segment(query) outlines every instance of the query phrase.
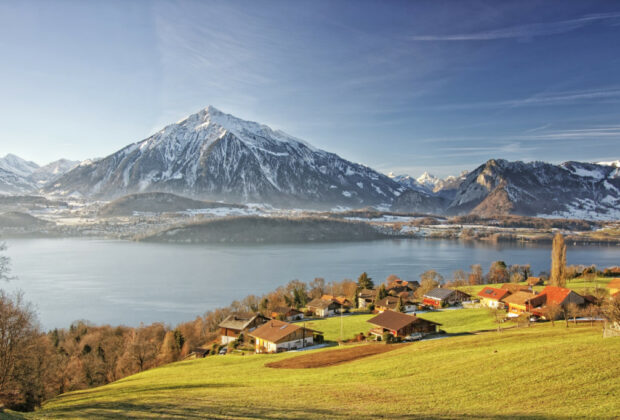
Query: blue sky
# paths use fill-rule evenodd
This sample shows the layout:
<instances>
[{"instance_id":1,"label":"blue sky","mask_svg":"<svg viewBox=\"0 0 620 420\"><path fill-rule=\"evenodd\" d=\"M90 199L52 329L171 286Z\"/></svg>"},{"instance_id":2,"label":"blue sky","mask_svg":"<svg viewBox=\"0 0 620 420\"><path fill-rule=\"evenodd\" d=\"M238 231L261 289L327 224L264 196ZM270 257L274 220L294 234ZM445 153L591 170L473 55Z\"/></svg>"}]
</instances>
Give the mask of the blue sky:
<instances>
[{"instance_id":1,"label":"blue sky","mask_svg":"<svg viewBox=\"0 0 620 420\"><path fill-rule=\"evenodd\" d=\"M418 174L425 170L443 176L473 168L490 158L559 162L567 160L597 161L620 158L620 3L609 1L408 1L404 2L342 1L30 1L4 0L0 2L0 154L13 153L42 164L60 158L81 159L104 156L210 104L239 117L269 124L346 158L388 172Z\"/></svg>"}]
</instances>

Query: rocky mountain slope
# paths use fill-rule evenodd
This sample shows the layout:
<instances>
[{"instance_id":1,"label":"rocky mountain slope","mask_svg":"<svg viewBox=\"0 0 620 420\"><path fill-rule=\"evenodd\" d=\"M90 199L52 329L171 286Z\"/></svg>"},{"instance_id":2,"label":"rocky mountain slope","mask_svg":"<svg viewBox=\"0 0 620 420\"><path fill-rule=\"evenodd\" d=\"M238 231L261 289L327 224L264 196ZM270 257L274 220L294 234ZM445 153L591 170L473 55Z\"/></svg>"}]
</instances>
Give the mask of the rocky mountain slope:
<instances>
[{"instance_id":1,"label":"rocky mountain slope","mask_svg":"<svg viewBox=\"0 0 620 420\"><path fill-rule=\"evenodd\" d=\"M76 166L80 162L61 159L44 166L40 166L33 162L25 160L13 154L8 154L0 160L0 194L22 194L34 192L40 187L49 182L54 180Z\"/></svg>"},{"instance_id":2,"label":"rocky mountain slope","mask_svg":"<svg viewBox=\"0 0 620 420\"><path fill-rule=\"evenodd\" d=\"M210 107L173 124L144 140L130 145L98 161L80 165L44 188L45 192L101 198L114 198L128 193L156 191L171 192L191 197L238 202L264 202L279 206L308 206L315 207L341 205L356 207L371 205L389 205L405 188L389 178L365 166L347 161L332 153L317 149L302 141L282 132L254 122L245 121Z\"/></svg>"},{"instance_id":3,"label":"rocky mountain slope","mask_svg":"<svg viewBox=\"0 0 620 420\"><path fill-rule=\"evenodd\" d=\"M459 187L454 198L446 208L446 212L454 214L470 213L488 216L507 214L532 215L592 219L620 219L620 171L616 166L574 162L568 162L558 165L541 162L510 162L503 160L489 160L468 175L465 180Z\"/></svg>"}]
</instances>

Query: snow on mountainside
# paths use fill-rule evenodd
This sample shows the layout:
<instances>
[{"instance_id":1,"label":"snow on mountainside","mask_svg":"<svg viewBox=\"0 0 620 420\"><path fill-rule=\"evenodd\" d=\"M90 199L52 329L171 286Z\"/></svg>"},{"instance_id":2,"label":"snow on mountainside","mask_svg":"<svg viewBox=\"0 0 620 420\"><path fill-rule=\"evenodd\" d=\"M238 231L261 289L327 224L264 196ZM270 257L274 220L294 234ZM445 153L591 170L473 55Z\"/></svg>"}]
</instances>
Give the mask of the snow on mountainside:
<instances>
[{"instance_id":1,"label":"snow on mountainside","mask_svg":"<svg viewBox=\"0 0 620 420\"><path fill-rule=\"evenodd\" d=\"M588 163L568 162L558 165L541 162L510 162L498 159L488 161L469 174L459 188L454 198L447 208L448 213L473 213L488 216L504 214L536 215L547 217L561 217L595 219L620 219L620 180L615 167Z\"/></svg>"},{"instance_id":2,"label":"snow on mountainside","mask_svg":"<svg viewBox=\"0 0 620 420\"><path fill-rule=\"evenodd\" d=\"M449 176L444 179L438 178L426 172L416 179L408 175L396 175L391 172L387 175L400 184L410 189L426 193L446 195L446 190L456 190L464 180L468 173L468 171L464 171L458 176Z\"/></svg>"},{"instance_id":3,"label":"snow on mountainside","mask_svg":"<svg viewBox=\"0 0 620 420\"><path fill-rule=\"evenodd\" d=\"M389 178L365 166L347 161L332 153L317 149L302 141L285 133L255 122L245 121L220 111L210 106L174 124L169 125L145 140L130 145L98 161L78 166L44 188L46 192L67 195L75 194L100 198L111 198L135 192L158 191L177 193L192 197L247 202L263 202L283 206L301 205L312 206L342 205L356 207L391 203L405 188Z\"/></svg>"},{"instance_id":4,"label":"snow on mountainside","mask_svg":"<svg viewBox=\"0 0 620 420\"><path fill-rule=\"evenodd\" d=\"M44 186L47 183L55 180L67 172L80 164L80 161L75 161L64 159L60 159L44 166L38 167L29 177L30 180L34 182L40 187Z\"/></svg>"},{"instance_id":5,"label":"snow on mountainside","mask_svg":"<svg viewBox=\"0 0 620 420\"><path fill-rule=\"evenodd\" d=\"M11 154L7 154L7 155L0 159L0 168L7 172L10 172L21 177L26 178L39 168L39 165L33 162L27 161L15 155Z\"/></svg>"}]
</instances>

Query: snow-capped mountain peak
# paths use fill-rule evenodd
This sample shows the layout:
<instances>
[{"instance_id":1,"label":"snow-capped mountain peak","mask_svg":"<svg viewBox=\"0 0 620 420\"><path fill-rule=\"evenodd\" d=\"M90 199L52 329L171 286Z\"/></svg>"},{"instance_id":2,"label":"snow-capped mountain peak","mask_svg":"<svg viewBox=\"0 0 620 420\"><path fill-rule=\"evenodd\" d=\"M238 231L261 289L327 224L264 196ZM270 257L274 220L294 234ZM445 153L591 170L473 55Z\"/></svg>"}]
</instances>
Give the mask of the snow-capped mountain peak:
<instances>
[{"instance_id":1,"label":"snow-capped mountain peak","mask_svg":"<svg viewBox=\"0 0 620 420\"><path fill-rule=\"evenodd\" d=\"M108 198L135 192L157 191L178 193L189 196L250 202L265 202L278 205L311 204L315 206L338 205L358 206L388 204L405 189L389 178L365 166L347 161L334 154L317 149L297 138L259 123L244 120L210 106L173 124L167 126L145 140L132 144L105 158L87 165L79 166L45 189L49 192Z\"/></svg>"},{"instance_id":2,"label":"snow-capped mountain peak","mask_svg":"<svg viewBox=\"0 0 620 420\"><path fill-rule=\"evenodd\" d=\"M1 158L0 159L0 168L6 171L13 173L22 177L27 177L40 167L35 163L21 158L13 154L8 154Z\"/></svg>"},{"instance_id":3,"label":"snow-capped mountain peak","mask_svg":"<svg viewBox=\"0 0 620 420\"><path fill-rule=\"evenodd\" d=\"M430 189L431 190L433 190L440 180L436 177L428 172L425 171L422 175L417 178L416 180L419 184L424 186Z\"/></svg>"}]
</instances>

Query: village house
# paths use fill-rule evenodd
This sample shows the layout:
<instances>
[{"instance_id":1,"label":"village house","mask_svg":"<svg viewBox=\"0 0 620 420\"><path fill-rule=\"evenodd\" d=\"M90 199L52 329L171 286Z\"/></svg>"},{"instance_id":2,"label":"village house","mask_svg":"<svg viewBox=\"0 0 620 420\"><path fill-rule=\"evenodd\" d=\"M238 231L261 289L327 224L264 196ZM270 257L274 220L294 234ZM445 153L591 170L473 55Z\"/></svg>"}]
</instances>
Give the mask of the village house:
<instances>
[{"instance_id":1,"label":"village house","mask_svg":"<svg viewBox=\"0 0 620 420\"><path fill-rule=\"evenodd\" d=\"M529 303L532 313L537 316L545 317L545 307L551 305L556 305L561 307L565 307L571 303L580 306L587 304L585 298L570 289L552 286L546 286L536 297L536 299L531 299Z\"/></svg>"},{"instance_id":2,"label":"village house","mask_svg":"<svg viewBox=\"0 0 620 420\"><path fill-rule=\"evenodd\" d=\"M326 294L321 296L321 299L327 301L333 301L345 309L350 309L353 305L350 300L343 296L335 296Z\"/></svg>"},{"instance_id":3,"label":"village house","mask_svg":"<svg viewBox=\"0 0 620 420\"><path fill-rule=\"evenodd\" d=\"M491 308L497 308L501 309L505 307L503 299L510 295L512 293L505 289L501 289L490 287L484 287L477 295L480 299L480 303L485 306Z\"/></svg>"},{"instance_id":4,"label":"village house","mask_svg":"<svg viewBox=\"0 0 620 420\"><path fill-rule=\"evenodd\" d=\"M316 298L307 304L306 307L314 316L324 318L335 314L337 310L339 310L341 305L333 300L325 300L320 298Z\"/></svg>"},{"instance_id":5,"label":"village house","mask_svg":"<svg viewBox=\"0 0 620 420\"><path fill-rule=\"evenodd\" d=\"M371 289L362 289L358 294L358 308L366 308L366 307L374 302L376 298L377 292L377 290Z\"/></svg>"},{"instance_id":6,"label":"village house","mask_svg":"<svg viewBox=\"0 0 620 420\"><path fill-rule=\"evenodd\" d=\"M252 331L269 320L270 319L260 314L232 314L223 320L218 326L220 328L221 344L225 345L237 339L241 333L246 333Z\"/></svg>"},{"instance_id":7,"label":"village house","mask_svg":"<svg viewBox=\"0 0 620 420\"><path fill-rule=\"evenodd\" d=\"M532 292L532 287L515 283L506 283L501 286L501 288L509 291L514 294L515 293L520 291L523 292Z\"/></svg>"},{"instance_id":8,"label":"village house","mask_svg":"<svg viewBox=\"0 0 620 420\"><path fill-rule=\"evenodd\" d=\"M419 286L419 282L415 281L405 281L400 279L396 279L387 285L386 290L389 294L395 296L399 295L404 292L411 296Z\"/></svg>"},{"instance_id":9,"label":"village house","mask_svg":"<svg viewBox=\"0 0 620 420\"><path fill-rule=\"evenodd\" d=\"M544 285L544 282L542 278L538 277L528 277L526 281L526 283L529 287L540 286Z\"/></svg>"},{"instance_id":10,"label":"village house","mask_svg":"<svg viewBox=\"0 0 620 420\"><path fill-rule=\"evenodd\" d=\"M375 310L379 312L383 312L387 310L391 310L396 311L400 300L402 307L402 312L411 312L415 311L416 307L416 303L412 300L408 298L406 292L403 292L403 295L397 297L395 296L388 296L383 299L379 300L375 305Z\"/></svg>"},{"instance_id":11,"label":"village house","mask_svg":"<svg viewBox=\"0 0 620 420\"><path fill-rule=\"evenodd\" d=\"M527 313L531 311L531 307L530 300L535 304L539 302L533 299L537 296L535 293L527 291L518 291L508 296L503 299L504 303L508 306L508 317L517 317L523 313Z\"/></svg>"},{"instance_id":12,"label":"village house","mask_svg":"<svg viewBox=\"0 0 620 420\"><path fill-rule=\"evenodd\" d=\"M279 307L274 309L270 314L272 319L277 319L287 321L296 321L304 319L304 313L292 307L282 306L284 307Z\"/></svg>"},{"instance_id":13,"label":"village house","mask_svg":"<svg viewBox=\"0 0 620 420\"><path fill-rule=\"evenodd\" d=\"M443 288L435 288L428 292L423 297L423 305L432 306L438 308L455 305L468 300L472 297L468 294L455 289Z\"/></svg>"},{"instance_id":14,"label":"village house","mask_svg":"<svg viewBox=\"0 0 620 420\"><path fill-rule=\"evenodd\" d=\"M277 320L270 320L253 331L249 335L255 339L255 349L256 353L273 353L304 348L323 341L323 337L321 332L306 328L297 324L293 324Z\"/></svg>"},{"instance_id":15,"label":"village house","mask_svg":"<svg viewBox=\"0 0 620 420\"><path fill-rule=\"evenodd\" d=\"M608 289L611 296L613 296L618 293L620 292L620 278L613 278L607 285L607 289Z\"/></svg>"},{"instance_id":16,"label":"village house","mask_svg":"<svg viewBox=\"0 0 620 420\"><path fill-rule=\"evenodd\" d=\"M438 328L441 324L426 320L413 315L406 314L389 310L387 310L366 321L375 326L369 333L378 337L382 337L384 333L389 332L395 337L404 338L414 333L418 333L427 334L437 332Z\"/></svg>"}]
</instances>

